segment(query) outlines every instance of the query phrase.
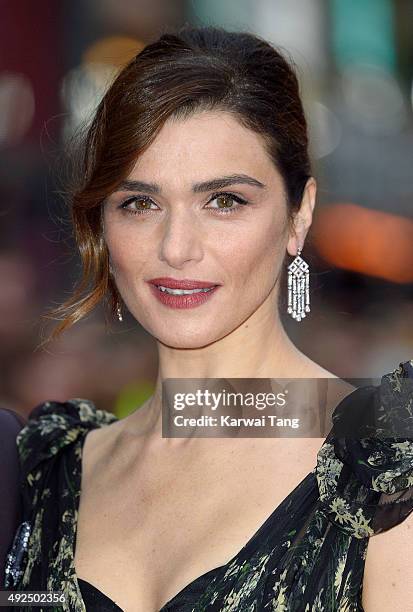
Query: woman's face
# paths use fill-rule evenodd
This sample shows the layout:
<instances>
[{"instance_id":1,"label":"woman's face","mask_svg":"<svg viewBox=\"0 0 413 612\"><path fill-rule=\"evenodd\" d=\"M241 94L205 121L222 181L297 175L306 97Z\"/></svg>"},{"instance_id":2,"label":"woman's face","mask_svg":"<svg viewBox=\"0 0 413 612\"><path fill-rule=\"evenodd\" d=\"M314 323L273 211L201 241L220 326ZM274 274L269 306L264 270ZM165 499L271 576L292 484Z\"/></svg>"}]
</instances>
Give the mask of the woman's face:
<instances>
[{"instance_id":1,"label":"woman's face","mask_svg":"<svg viewBox=\"0 0 413 612\"><path fill-rule=\"evenodd\" d=\"M224 112L202 112L183 120L169 120L149 147L138 159L127 180L149 185L126 185L107 197L104 208L104 234L117 287L129 311L149 333L166 345L178 348L195 348L205 346L225 336L237 328L266 303L276 317L276 282L279 275L288 239L286 202L281 176L268 156L259 135L243 127L234 116ZM188 308L173 307L156 298L158 290L147 281L160 277L199 280L219 285L204 302ZM170 298L182 301L187 298ZM206 184L216 180L216 185Z\"/></svg>"}]
</instances>

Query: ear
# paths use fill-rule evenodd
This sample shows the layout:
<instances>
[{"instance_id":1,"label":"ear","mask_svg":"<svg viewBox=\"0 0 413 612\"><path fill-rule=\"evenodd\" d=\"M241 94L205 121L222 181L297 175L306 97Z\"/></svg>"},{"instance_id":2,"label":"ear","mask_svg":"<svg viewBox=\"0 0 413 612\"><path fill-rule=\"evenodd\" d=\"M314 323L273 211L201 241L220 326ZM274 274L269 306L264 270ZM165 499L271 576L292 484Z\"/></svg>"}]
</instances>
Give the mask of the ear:
<instances>
[{"instance_id":1,"label":"ear","mask_svg":"<svg viewBox=\"0 0 413 612\"><path fill-rule=\"evenodd\" d=\"M293 256L297 255L298 248L303 249L305 239L312 222L313 212L315 206L317 186L315 178L310 176L305 186L300 207L294 217L293 226L290 231L287 246L287 250L290 255Z\"/></svg>"}]
</instances>

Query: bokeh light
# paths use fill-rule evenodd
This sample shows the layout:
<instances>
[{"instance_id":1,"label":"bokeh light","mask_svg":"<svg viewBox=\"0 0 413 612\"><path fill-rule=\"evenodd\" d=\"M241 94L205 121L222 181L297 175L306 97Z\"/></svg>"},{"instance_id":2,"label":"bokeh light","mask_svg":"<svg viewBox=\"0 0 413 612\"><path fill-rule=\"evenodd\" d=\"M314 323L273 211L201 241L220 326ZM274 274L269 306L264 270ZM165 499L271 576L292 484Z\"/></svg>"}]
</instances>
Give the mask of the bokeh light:
<instances>
[{"instance_id":1,"label":"bokeh light","mask_svg":"<svg viewBox=\"0 0 413 612\"><path fill-rule=\"evenodd\" d=\"M397 283L413 283L413 221L404 217L366 208L352 203L338 203L323 208L316 218L314 228L314 243L322 258L336 267L383 279Z\"/></svg>"},{"instance_id":2,"label":"bokeh light","mask_svg":"<svg viewBox=\"0 0 413 612\"><path fill-rule=\"evenodd\" d=\"M68 72L63 79L61 87L61 100L67 112L64 128L64 133L66 138L76 131L77 127L88 123L107 89L119 70L139 52L143 46L142 42L134 38L123 36L110 36L96 41L84 50L81 64Z\"/></svg>"},{"instance_id":3,"label":"bokeh light","mask_svg":"<svg viewBox=\"0 0 413 612\"><path fill-rule=\"evenodd\" d=\"M374 133L387 134L399 131L407 124L407 109L403 95L396 78L389 72L377 66L356 64L345 67L341 75L341 86L343 97L347 107L349 117L361 130Z\"/></svg>"},{"instance_id":4,"label":"bokeh light","mask_svg":"<svg viewBox=\"0 0 413 612\"><path fill-rule=\"evenodd\" d=\"M6 71L0 73L0 147L14 146L22 140L30 127L34 116L35 108L35 101L33 87L28 78L23 74Z\"/></svg>"},{"instance_id":5,"label":"bokeh light","mask_svg":"<svg viewBox=\"0 0 413 612\"><path fill-rule=\"evenodd\" d=\"M340 121L335 113L324 104L318 101L313 101L306 105L306 113L309 129L309 138L312 156L315 159L320 159L332 153L339 145L342 135L342 127Z\"/></svg>"}]
</instances>

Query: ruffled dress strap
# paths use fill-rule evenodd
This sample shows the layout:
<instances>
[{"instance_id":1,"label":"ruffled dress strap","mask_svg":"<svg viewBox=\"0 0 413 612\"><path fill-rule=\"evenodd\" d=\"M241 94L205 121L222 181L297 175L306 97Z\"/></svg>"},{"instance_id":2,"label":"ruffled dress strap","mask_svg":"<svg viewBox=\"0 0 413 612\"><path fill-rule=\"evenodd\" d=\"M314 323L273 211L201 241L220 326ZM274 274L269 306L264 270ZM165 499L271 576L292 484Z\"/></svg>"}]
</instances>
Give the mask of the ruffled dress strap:
<instances>
[{"instance_id":1,"label":"ruffled dress strap","mask_svg":"<svg viewBox=\"0 0 413 612\"><path fill-rule=\"evenodd\" d=\"M30 480L30 476L42 462L50 459L65 447L74 443L82 434L92 429L117 420L116 416L109 412L97 409L92 401L86 399L76 398L64 402L56 401L47 401L38 405L31 411L27 425L21 430L16 439L19 453L22 472L24 477Z\"/></svg>"},{"instance_id":2,"label":"ruffled dress strap","mask_svg":"<svg viewBox=\"0 0 413 612\"><path fill-rule=\"evenodd\" d=\"M342 400L333 413L333 427L318 453L316 473L320 496L320 508L330 521L342 530L357 538L366 538L389 529L405 520L413 510L413 359L399 364L392 372L382 376L380 385L360 387Z\"/></svg>"},{"instance_id":3,"label":"ruffled dress strap","mask_svg":"<svg viewBox=\"0 0 413 612\"><path fill-rule=\"evenodd\" d=\"M16 439L21 471L20 483L23 501L23 520L16 533L7 561L7 572L5 585L12 589L53 590L68 590L73 570L72 551L81 481L81 455L83 442L88 431L119 420L113 413L97 409L91 400L76 398L64 402L48 401L38 405L31 411L27 424L19 433Z\"/></svg>"}]
</instances>

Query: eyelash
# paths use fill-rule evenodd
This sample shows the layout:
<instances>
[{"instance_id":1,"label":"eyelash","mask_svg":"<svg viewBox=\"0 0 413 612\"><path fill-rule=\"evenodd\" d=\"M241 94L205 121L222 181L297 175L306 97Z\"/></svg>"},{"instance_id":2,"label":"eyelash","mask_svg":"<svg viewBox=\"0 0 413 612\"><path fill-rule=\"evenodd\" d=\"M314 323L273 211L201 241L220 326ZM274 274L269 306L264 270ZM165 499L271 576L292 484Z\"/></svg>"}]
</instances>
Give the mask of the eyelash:
<instances>
[{"instance_id":1,"label":"eyelash","mask_svg":"<svg viewBox=\"0 0 413 612\"><path fill-rule=\"evenodd\" d=\"M248 205L248 201L241 197L229 192L219 192L213 194L207 203L209 203L218 197L223 196L228 196L239 204L239 206L224 209L214 208L210 208L206 210L212 210L215 215L215 211L220 215L225 215L236 212L239 209L244 205ZM140 210L136 210L128 209L127 205L132 202L141 200L147 202L152 202L151 198L147 196L133 196L122 202L119 206L125 213L130 214L146 214L156 212L152 209Z\"/></svg>"}]
</instances>

